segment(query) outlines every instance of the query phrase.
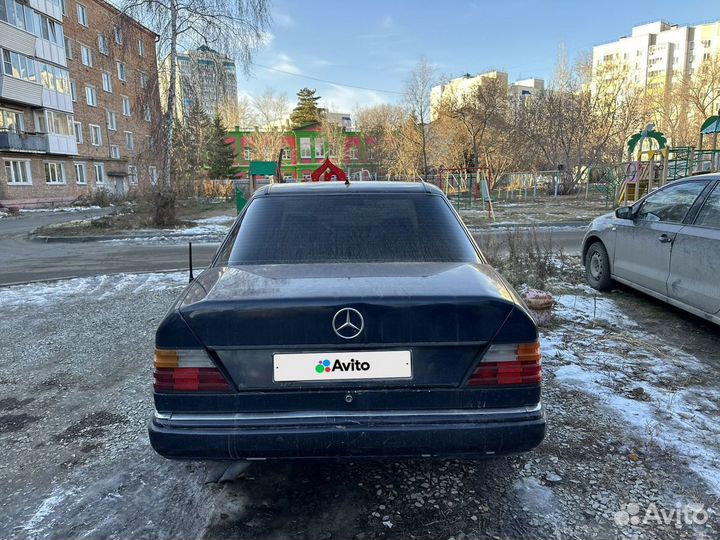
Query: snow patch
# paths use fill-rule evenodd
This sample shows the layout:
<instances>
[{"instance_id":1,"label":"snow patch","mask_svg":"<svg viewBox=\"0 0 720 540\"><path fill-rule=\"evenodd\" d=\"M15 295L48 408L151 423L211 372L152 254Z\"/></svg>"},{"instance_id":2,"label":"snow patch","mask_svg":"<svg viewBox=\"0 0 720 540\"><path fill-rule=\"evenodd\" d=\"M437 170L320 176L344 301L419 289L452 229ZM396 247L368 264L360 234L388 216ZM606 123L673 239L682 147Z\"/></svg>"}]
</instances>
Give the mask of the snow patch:
<instances>
[{"instance_id":1,"label":"snow patch","mask_svg":"<svg viewBox=\"0 0 720 540\"><path fill-rule=\"evenodd\" d=\"M546 514L550 513L555 509L556 505L554 493L550 488L545 486L535 477L517 479L513 484L513 490L519 502L519 506L528 508L531 511L538 514Z\"/></svg>"},{"instance_id":2,"label":"snow patch","mask_svg":"<svg viewBox=\"0 0 720 540\"><path fill-rule=\"evenodd\" d=\"M37 528L43 520L53 512L55 508L59 506L66 498L74 494L75 490L71 489L67 489L55 488L47 498L45 498L39 507L30 519L23 525L22 529L27 532L30 538L37 538L44 528Z\"/></svg>"},{"instance_id":3,"label":"snow patch","mask_svg":"<svg viewBox=\"0 0 720 540\"><path fill-rule=\"evenodd\" d=\"M187 284L188 277L187 272L103 275L84 278L77 278L52 282L43 282L0 288L0 305L5 309L14 309L31 306L38 307L48 306L71 299L89 297L95 299L107 299L119 294L135 294L181 287Z\"/></svg>"},{"instance_id":4,"label":"snow patch","mask_svg":"<svg viewBox=\"0 0 720 540\"><path fill-rule=\"evenodd\" d=\"M558 307L556 314L561 325L556 329L542 333L542 349L548 370L559 384L596 397L598 405L606 407L632 428L632 433L661 448L671 451L687 462L690 469L697 473L715 493L720 494L720 427L716 420L720 412L720 389L713 386L702 386L709 378L706 363L676 347L673 343L642 332L640 326L624 313L612 299L598 296L562 295L557 297Z\"/></svg>"},{"instance_id":5,"label":"snow patch","mask_svg":"<svg viewBox=\"0 0 720 540\"><path fill-rule=\"evenodd\" d=\"M59 212L81 212L101 209L101 206L75 206L71 207L64 207L46 208L24 209L25 208L20 209L20 213L36 213Z\"/></svg>"}]
</instances>

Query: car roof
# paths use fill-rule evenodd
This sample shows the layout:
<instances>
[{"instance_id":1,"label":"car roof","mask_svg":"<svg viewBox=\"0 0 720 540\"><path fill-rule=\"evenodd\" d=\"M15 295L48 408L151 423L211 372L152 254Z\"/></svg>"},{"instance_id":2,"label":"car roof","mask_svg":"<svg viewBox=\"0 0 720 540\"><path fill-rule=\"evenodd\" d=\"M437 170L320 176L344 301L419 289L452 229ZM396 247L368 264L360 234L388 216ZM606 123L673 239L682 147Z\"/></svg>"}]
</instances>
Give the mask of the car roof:
<instances>
[{"instance_id":1,"label":"car roof","mask_svg":"<svg viewBox=\"0 0 720 540\"><path fill-rule=\"evenodd\" d=\"M398 194L417 193L442 194L442 191L435 186L422 181L414 182L386 181L358 181L346 183L341 181L323 181L321 182L299 182L282 184L278 183L270 184L259 189L254 196L258 197L296 195L314 195L348 193L357 194L361 193L368 194Z\"/></svg>"}]
</instances>

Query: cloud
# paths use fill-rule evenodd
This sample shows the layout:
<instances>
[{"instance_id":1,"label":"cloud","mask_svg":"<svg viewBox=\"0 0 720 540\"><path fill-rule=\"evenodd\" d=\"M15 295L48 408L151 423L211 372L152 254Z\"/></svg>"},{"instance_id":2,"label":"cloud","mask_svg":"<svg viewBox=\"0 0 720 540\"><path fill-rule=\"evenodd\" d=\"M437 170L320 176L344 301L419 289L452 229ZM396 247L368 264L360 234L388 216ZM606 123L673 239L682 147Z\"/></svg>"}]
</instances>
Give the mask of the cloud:
<instances>
[{"instance_id":1,"label":"cloud","mask_svg":"<svg viewBox=\"0 0 720 540\"><path fill-rule=\"evenodd\" d=\"M295 64L290 56L284 53L278 53L275 61L272 67L274 69L298 75L302 74L302 70Z\"/></svg>"},{"instance_id":2,"label":"cloud","mask_svg":"<svg viewBox=\"0 0 720 540\"><path fill-rule=\"evenodd\" d=\"M387 103L391 101L389 97L381 93L370 90L366 90L349 88L333 84L329 84L327 89L322 94L321 103L323 107L335 112L353 112L358 108Z\"/></svg>"},{"instance_id":3,"label":"cloud","mask_svg":"<svg viewBox=\"0 0 720 540\"><path fill-rule=\"evenodd\" d=\"M395 22L392 16L388 15L385 15L385 16L381 18L378 24L379 29L388 30L394 27L395 26Z\"/></svg>"},{"instance_id":4,"label":"cloud","mask_svg":"<svg viewBox=\"0 0 720 540\"><path fill-rule=\"evenodd\" d=\"M273 20L279 27L286 28L290 28L295 26L295 20L289 15L283 12L279 13L273 14Z\"/></svg>"}]
</instances>

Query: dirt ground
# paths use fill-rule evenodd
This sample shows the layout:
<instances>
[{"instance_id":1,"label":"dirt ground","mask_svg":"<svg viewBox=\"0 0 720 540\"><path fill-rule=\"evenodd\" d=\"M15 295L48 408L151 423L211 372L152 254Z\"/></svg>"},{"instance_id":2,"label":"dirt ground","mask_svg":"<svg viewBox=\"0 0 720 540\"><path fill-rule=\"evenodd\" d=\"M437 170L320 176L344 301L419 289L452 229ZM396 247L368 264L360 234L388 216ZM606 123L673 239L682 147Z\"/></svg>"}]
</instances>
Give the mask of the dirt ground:
<instances>
[{"instance_id":1,"label":"dirt ground","mask_svg":"<svg viewBox=\"0 0 720 540\"><path fill-rule=\"evenodd\" d=\"M586 200L583 195L560 196L556 197L544 196L533 198L509 200L498 200L493 203L494 220L489 215L487 204L484 208L478 203L469 208L465 205L459 205L458 210L468 228L494 226L535 225L569 223L567 224L588 223L597 216L607 213L614 209L608 205L596 193Z\"/></svg>"},{"instance_id":2,"label":"dirt ground","mask_svg":"<svg viewBox=\"0 0 720 540\"><path fill-rule=\"evenodd\" d=\"M216 464L170 462L154 454L147 441L146 424L151 414L151 360L154 328L187 279L185 273L102 276L0 289L2 347L0 351L0 442L5 457L0 463L0 538L329 538L556 539L701 539L720 538L718 399L720 332L717 328L624 288L604 295L572 283L578 268L567 267L550 281L558 302L555 321L542 331L545 380L543 399L548 418L548 436L540 447L527 455L484 461L449 461L256 463L228 482L205 482L218 474ZM695 508L694 521L667 520L668 511Z\"/></svg>"},{"instance_id":3,"label":"dirt ground","mask_svg":"<svg viewBox=\"0 0 720 540\"><path fill-rule=\"evenodd\" d=\"M42 236L116 236L122 234L132 235L138 231L159 230L169 230L156 228L153 223L152 216L152 209L149 204L141 202L119 205L114 212L106 216L87 219L82 218L59 224L48 225L36 230L35 234ZM198 200L184 200L178 202L176 209L177 224L173 229L185 229L193 226L195 221L227 215L236 216L235 201L220 200L209 202L205 202Z\"/></svg>"}]
</instances>

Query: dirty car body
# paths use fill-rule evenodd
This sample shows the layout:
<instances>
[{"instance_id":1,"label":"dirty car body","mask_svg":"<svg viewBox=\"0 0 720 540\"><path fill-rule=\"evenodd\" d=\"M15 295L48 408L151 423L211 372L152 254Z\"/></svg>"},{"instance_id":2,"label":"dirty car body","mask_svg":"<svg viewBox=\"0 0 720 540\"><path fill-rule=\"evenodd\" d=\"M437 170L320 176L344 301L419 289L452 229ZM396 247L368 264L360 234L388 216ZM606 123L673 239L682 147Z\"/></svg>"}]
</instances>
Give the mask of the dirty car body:
<instances>
[{"instance_id":1,"label":"dirty car body","mask_svg":"<svg viewBox=\"0 0 720 540\"><path fill-rule=\"evenodd\" d=\"M598 218L592 222L584 237L582 251L588 283L601 290L609 290L615 280L720 325L720 175L705 174L674 181L642 198L634 204Z\"/></svg>"},{"instance_id":2,"label":"dirty car body","mask_svg":"<svg viewBox=\"0 0 720 540\"><path fill-rule=\"evenodd\" d=\"M331 182L312 185L275 185L258 190L237 220L212 262L183 292L157 329L154 396L156 412L149 426L151 445L164 457L179 459L363 458L441 456L475 457L529 451L545 437L545 418L540 402L541 374L537 327L516 292L485 260L445 196L437 188L421 183L356 182L350 185Z\"/></svg>"}]
</instances>

